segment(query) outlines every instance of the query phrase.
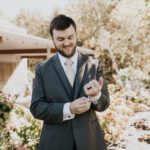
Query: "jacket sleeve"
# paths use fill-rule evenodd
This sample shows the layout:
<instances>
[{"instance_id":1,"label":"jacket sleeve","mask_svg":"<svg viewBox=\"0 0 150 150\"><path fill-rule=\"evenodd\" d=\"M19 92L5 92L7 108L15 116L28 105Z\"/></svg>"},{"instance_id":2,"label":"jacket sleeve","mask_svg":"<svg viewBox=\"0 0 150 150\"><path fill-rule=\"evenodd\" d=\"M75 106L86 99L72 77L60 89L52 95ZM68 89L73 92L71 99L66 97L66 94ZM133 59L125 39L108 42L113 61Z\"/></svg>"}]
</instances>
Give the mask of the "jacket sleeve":
<instances>
[{"instance_id":1,"label":"jacket sleeve","mask_svg":"<svg viewBox=\"0 0 150 150\"><path fill-rule=\"evenodd\" d=\"M97 104L92 103L91 107L95 110L100 112L105 110L109 107L110 103L109 93L108 92L107 85L105 81L105 79L103 85L101 92L101 97L99 99ZM98 81L101 76L102 76L104 80L103 71L103 69L101 64L99 61L96 73L96 78Z\"/></svg>"},{"instance_id":2,"label":"jacket sleeve","mask_svg":"<svg viewBox=\"0 0 150 150\"><path fill-rule=\"evenodd\" d=\"M61 124L63 121L63 109L64 103L51 103L50 104L51 100L46 99L46 96L44 88L44 82L43 77L41 71L41 67L39 63L36 68L35 74L35 78L33 84L32 100L31 103L30 110L34 117L38 119L42 120L46 123L51 124Z\"/></svg>"}]
</instances>

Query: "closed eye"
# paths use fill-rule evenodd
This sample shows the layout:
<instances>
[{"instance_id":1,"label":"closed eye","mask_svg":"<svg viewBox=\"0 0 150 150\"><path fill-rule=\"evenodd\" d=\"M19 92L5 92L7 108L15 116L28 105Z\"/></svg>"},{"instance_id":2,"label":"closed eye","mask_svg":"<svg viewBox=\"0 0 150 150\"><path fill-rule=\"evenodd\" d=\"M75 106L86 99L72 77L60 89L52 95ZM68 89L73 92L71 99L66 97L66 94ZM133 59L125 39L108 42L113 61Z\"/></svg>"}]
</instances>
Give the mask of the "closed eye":
<instances>
[{"instance_id":1,"label":"closed eye","mask_svg":"<svg viewBox=\"0 0 150 150\"><path fill-rule=\"evenodd\" d=\"M72 35L67 38L69 39L73 39L73 35Z\"/></svg>"},{"instance_id":2,"label":"closed eye","mask_svg":"<svg viewBox=\"0 0 150 150\"><path fill-rule=\"evenodd\" d=\"M58 41L63 41L65 39L63 38L57 38Z\"/></svg>"}]
</instances>

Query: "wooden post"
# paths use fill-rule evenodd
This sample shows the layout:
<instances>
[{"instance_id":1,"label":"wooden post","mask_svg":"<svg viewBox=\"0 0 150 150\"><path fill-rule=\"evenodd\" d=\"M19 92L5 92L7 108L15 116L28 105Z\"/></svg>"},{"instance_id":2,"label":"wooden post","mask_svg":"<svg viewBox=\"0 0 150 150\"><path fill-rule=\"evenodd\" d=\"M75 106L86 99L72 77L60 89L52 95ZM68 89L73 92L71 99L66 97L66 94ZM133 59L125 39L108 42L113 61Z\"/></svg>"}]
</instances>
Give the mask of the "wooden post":
<instances>
[{"instance_id":1,"label":"wooden post","mask_svg":"<svg viewBox=\"0 0 150 150\"><path fill-rule=\"evenodd\" d=\"M0 45L3 41L3 39L0 35Z\"/></svg>"},{"instance_id":2,"label":"wooden post","mask_svg":"<svg viewBox=\"0 0 150 150\"><path fill-rule=\"evenodd\" d=\"M50 52L50 47L47 47L47 59L50 58L51 50Z\"/></svg>"}]
</instances>

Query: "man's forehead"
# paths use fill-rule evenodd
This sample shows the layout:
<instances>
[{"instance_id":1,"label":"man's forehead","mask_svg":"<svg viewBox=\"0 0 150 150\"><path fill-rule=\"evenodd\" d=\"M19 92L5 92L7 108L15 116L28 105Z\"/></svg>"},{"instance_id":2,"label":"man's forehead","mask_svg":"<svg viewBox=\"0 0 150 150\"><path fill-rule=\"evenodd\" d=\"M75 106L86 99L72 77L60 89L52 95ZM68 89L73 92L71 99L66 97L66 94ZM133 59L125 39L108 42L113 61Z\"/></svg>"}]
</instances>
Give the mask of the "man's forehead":
<instances>
[{"instance_id":1,"label":"man's forehead","mask_svg":"<svg viewBox=\"0 0 150 150\"><path fill-rule=\"evenodd\" d=\"M64 30L58 30L54 29L53 31L53 35L61 37L62 35L62 37L65 36L69 36L75 34L75 29L73 27L69 28L71 27L68 28Z\"/></svg>"}]
</instances>

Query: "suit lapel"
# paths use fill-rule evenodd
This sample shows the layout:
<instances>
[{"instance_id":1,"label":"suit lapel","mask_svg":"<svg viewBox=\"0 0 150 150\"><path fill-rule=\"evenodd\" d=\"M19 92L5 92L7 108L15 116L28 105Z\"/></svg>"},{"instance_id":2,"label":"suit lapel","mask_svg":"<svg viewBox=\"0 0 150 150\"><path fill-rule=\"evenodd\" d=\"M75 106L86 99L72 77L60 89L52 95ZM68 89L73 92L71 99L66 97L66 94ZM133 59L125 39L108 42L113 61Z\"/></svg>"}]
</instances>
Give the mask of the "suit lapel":
<instances>
[{"instance_id":1,"label":"suit lapel","mask_svg":"<svg viewBox=\"0 0 150 150\"><path fill-rule=\"evenodd\" d=\"M53 62L53 65L56 72L59 77L62 84L65 90L69 97L71 97L73 90L67 78L63 68L58 57L58 55L56 55Z\"/></svg>"},{"instance_id":2,"label":"suit lapel","mask_svg":"<svg viewBox=\"0 0 150 150\"><path fill-rule=\"evenodd\" d=\"M80 90L82 82L84 75L86 64L87 56L83 55L80 53L79 52L78 62L77 69L76 78L75 76L74 90L74 94L73 98L76 99L78 96L78 94Z\"/></svg>"}]
</instances>

